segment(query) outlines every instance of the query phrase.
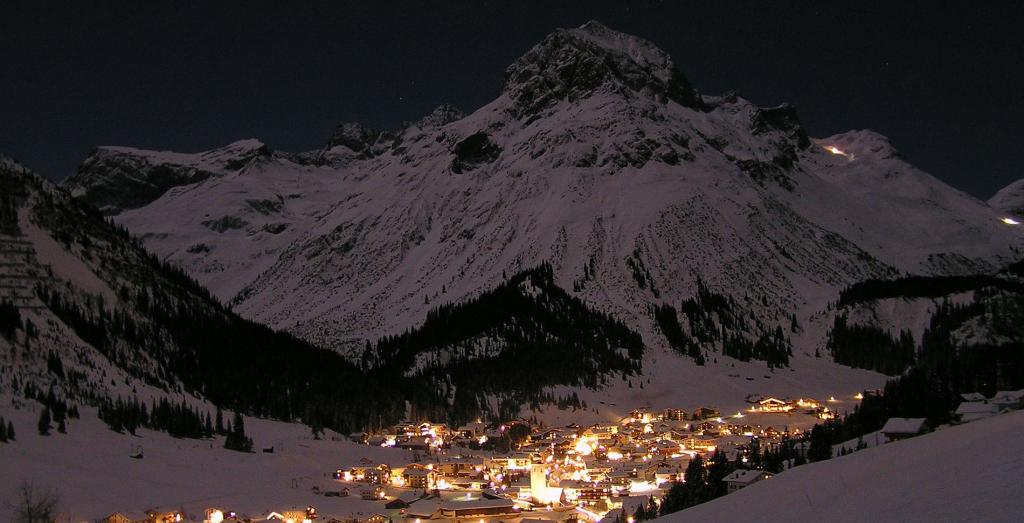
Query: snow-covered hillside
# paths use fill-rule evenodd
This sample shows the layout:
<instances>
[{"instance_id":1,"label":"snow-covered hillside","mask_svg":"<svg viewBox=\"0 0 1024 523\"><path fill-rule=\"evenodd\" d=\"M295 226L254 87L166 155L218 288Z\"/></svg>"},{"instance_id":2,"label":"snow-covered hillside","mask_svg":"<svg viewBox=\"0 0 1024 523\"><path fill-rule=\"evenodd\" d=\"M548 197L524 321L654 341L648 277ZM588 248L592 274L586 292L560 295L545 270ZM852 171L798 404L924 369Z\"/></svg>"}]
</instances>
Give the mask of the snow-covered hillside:
<instances>
[{"instance_id":1,"label":"snow-covered hillside","mask_svg":"<svg viewBox=\"0 0 1024 523\"><path fill-rule=\"evenodd\" d=\"M1018 218L1024 218L1024 178L1008 185L999 191L988 200L988 204L993 208ZM1024 220L1017 219L1018 222L1024 222Z\"/></svg>"},{"instance_id":2,"label":"snow-covered hillside","mask_svg":"<svg viewBox=\"0 0 1024 523\"><path fill-rule=\"evenodd\" d=\"M13 423L17 432L17 441L0 445L0 457L5 473L0 476L0 521L12 521L16 490L22 482L30 482L38 488L56 491L60 498L60 522L95 521L117 511L137 513L155 507L183 508L193 521L201 521L205 508L225 507L257 518L292 507L314 504L326 515L344 516L361 513L365 517L382 510L381 503L361 500L357 491L349 498L330 498L313 494L312 487L341 489L329 476L337 467L350 466L363 458L404 467L412 459L408 452L333 440L339 436L329 431L322 440L314 440L306 426L249 418L246 425L258 449L274 447L274 453L240 453L223 449L223 437L210 440L180 439L142 428L136 436L111 432L95 415L95 408L82 408L82 419L70 421L66 434L39 435L35 429L39 408L38 403L18 401L20 408L15 409L9 396L4 395L0 404L0 415ZM142 451L142 460L130 457Z\"/></svg>"},{"instance_id":3,"label":"snow-covered hillside","mask_svg":"<svg viewBox=\"0 0 1024 523\"><path fill-rule=\"evenodd\" d=\"M284 328L324 346L349 347L417 325L437 302L459 301L499 284L505 275L550 261L561 286L639 329L648 343L661 344L648 313L651 304L676 303L695 294L697 278L765 321L782 323L794 310L804 319L835 297L836 290L855 281L906 272L931 274L986 271L1013 259L1022 233L1003 224L995 210L905 163L883 136L861 130L811 141L790 106L761 108L735 95L701 96L681 74L669 56L648 42L593 23L554 32L510 66L499 98L466 116L448 107L394 132L371 131L356 124L341 125L324 150L299 154L273 153L251 140L195 156L105 147L96 151L67 185L116 215L117 222L144 239L146 246L183 267L244 316ZM105 202L102 189L117 179L153 178L132 165L159 165L173 174L147 183L168 189L158 197L148 191L137 200L119 195ZM135 209L123 202L147 200Z\"/></svg>"},{"instance_id":4,"label":"snow-covered hillside","mask_svg":"<svg viewBox=\"0 0 1024 523\"><path fill-rule=\"evenodd\" d=\"M0 304L3 314L0 341L0 390L26 396L53 393L57 399L89 405L103 405L117 398L147 400L169 396L196 403L214 403L256 415L350 430L363 427L372 420L390 420L404 415L405 405L400 382L388 380L368 381L366 374L333 351L317 348L297 338L239 318L179 270L160 262L122 231L106 221L93 207L78 202L66 191L6 157L0 156ZM259 379L225 379L232 376L247 376Z\"/></svg>"},{"instance_id":5,"label":"snow-covered hillside","mask_svg":"<svg viewBox=\"0 0 1024 523\"><path fill-rule=\"evenodd\" d=\"M718 499L659 519L666 522L707 521L973 521L1002 522L1019 521L1024 509L1024 499L1019 495L1024 461L1024 440L1018 436L1024 428L1024 412L1015 412L860 451L846 456L795 468Z\"/></svg>"}]
</instances>

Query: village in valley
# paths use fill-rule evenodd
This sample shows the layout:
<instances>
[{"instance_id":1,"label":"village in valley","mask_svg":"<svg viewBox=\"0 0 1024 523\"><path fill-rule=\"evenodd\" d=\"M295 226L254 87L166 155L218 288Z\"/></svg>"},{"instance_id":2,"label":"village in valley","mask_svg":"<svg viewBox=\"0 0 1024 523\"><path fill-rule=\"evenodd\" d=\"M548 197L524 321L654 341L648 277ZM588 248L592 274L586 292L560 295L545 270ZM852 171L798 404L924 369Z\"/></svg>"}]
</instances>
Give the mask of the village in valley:
<instances>
[{"instance_id":1,"label":"village in valley","mask_svg":"<svg viewBox=\"0 0 1024 523\"><path fill-rule=\"evenodd\" d=\"M844 397L784 399L751 395L746 409L728 414L707 406L692 410L636 408L616 422L552 427L522 418L497 424L478 421L455 427L429 422L406 422L378 432L350 434L349 438L362 445L392 449L393 459L376 461L366 458L321 473L324 478L307 487L309 503L256 514L231 511L230 507L207 507L201 516L178 509L156 509L138 513L116 512L103 519L103 523L218 523L274 521L284 523L637 523L651 504L660 505L671 488L684 482L684 476L694 463L706 469L717 461L730 464L723 494L728 495L806 461L810 445L807 435L815 424L844 415L867 396L880 393L872 389ZM1024 408L1024 390L999 392L991 399L976 393L964 394L955 415L960 424ZM857 450L841 444L829 449L830 457L913 436L929 430L924 419L891 418L870 442L859 441ZM319 513L316 500L349 498L361 508L345 514ZM784 460L774 466L764 461L774 448Z\"/></svg>"},{"instance_id":2,"label":"village in valley","mask_svg":"<svg viewBox=\"0 0 1024 523\"><path fill-rule=\"evenodd\" d=\"M405 422L378 432L350 434L349 439L367 446L393 448L396 458L382 463L365 458L356 463L341 463L310 488L310 502L307 506L285 507L262 514L248 514L221 507L205 509L203 523L254 521L362 523L472 523L483 522L530 523L634 521L633 511L650 502L658 503L672 485L683 480L685 470L696 457L707 467L715 453L741 465L752 455L788 442L792 448L800 448L799 437L817 422L835 417L839 404L848 409L865 394L860 392L840 400L833 396L823 401L807 398L791 400L750 395L746 409L725 413L708 406L691 410L637 408L618 421L582 426L576 424L554 427L521 418L496 424L478 421L453 428L443 423ZM103 523L178 523L192 516L181 510L155 510L137 514L118 512L107 517ZM316 499L343 498L374 503L374 509L344 514L318 514ZM739 467L725 479L729 493L773 476L770 471Z\"/></svg>"}]
</instances>

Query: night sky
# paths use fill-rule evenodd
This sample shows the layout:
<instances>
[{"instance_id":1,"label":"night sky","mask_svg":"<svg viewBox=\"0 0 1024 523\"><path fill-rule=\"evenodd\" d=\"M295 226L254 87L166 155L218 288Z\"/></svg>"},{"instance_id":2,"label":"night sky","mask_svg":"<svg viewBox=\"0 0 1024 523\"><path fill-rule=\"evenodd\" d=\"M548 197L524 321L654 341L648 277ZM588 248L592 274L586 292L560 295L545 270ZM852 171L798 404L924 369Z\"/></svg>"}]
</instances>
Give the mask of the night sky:
<instances>
[{"instance_id":1,"label":"night sky","mask_svg":"<svg viewBox=\"0 0 1024 523\"><path fill-rule=\"evenodd\" d=\"M0 6L0 150L54 179L69 175L94 146L112 144L191 152L213 148L241 138L258 137L276 150L299 151L321 147L339 121L357 120L374 127L392 128L448 102L470 112L499 95L506 66L556 27L573 27L594 18L617 30L642 36L669 52L692 83L704 93L715 94L732 89L761 106L793 102L813 137L855 128L870 128L888 136L908 160L953 185L983 199L1024 174L1024 101L1024 10L1019 2L882 2L877 4L771 1L710 6L687 2L466 2L351 3L285 2L278 4L189 2L49 2L6 0Z\"/></svg>"}]
</instances>

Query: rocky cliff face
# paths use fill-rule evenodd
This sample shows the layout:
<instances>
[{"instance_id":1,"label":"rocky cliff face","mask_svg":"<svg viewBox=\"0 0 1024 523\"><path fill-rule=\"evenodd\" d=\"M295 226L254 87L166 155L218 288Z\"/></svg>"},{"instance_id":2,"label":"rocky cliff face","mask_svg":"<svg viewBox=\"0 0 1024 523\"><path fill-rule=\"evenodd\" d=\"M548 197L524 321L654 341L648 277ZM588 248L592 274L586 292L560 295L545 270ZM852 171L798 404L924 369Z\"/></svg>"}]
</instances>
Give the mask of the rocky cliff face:
<instances>
[{"instance_id":1,"label":"rocky cliff face","mask_svg":"<svg viewBox=\"0 0 1024 523\"><path fill-rule=\"evenodd\" d=\"M117 214L124 210L137 208L152 202L174 187L197 183L209 178L240 170L256 161L270 157L271 151L258 140L244 140L208 152L193 154L142 151L137 149L117 147L101 147L93 151L80 166L78 171L64 182L65 187L82 200L98 207L106 214Z\"/></svg>"}]
</instances>

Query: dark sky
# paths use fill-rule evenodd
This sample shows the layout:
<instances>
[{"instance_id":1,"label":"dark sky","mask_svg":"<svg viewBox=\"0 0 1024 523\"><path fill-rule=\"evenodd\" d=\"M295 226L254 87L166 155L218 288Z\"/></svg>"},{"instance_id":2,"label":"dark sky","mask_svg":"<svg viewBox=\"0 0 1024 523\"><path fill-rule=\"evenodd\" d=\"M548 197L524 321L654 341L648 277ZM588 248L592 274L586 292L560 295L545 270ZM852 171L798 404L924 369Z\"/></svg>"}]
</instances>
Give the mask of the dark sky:
<instances>
[{"instance_id":1,"label":"dark sky","mask_svg":"<svg viewBox=\"0 0 1024 523\"><path fill-rule=\"evenodd\" d=\"M754 3L684 2L404 2L283 2L279 4L200 2L55 2L5 0L0 6L0 150L53 178L66 177L95 145L112 144L185 151L207 150L242 138L257 137L276 149L298 151L321 147L338 121L355 120L384 129L418 118L443 102L471 111L498 96L505 67L555 27L571 27L594 18L615 29L643 36L668 51L700 91L713 94L733 89L759 105L793 102L812 135L823 136L853 128L871 128L888 136L908 160L981 199L1024 174L1021 152L1024 141L1024 11L1019 2L758 2Z\"/></svg>"}]
</instances>

